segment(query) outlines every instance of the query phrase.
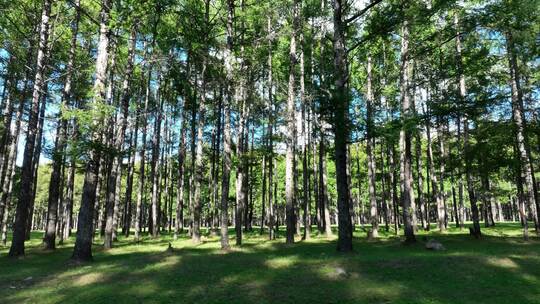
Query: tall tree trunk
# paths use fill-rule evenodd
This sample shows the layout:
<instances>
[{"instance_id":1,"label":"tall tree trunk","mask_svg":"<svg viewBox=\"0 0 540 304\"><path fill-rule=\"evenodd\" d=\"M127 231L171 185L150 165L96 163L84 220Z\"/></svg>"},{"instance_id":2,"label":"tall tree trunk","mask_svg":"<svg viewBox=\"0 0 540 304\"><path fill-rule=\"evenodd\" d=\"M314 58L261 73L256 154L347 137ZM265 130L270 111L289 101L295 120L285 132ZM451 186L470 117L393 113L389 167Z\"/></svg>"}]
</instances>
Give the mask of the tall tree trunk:
<instances>
[{"instance_id":1,"label":"tall tree trunk","mask_svg":"<svg viewBox=\"0 0 540 304\"><path fill-rule=\"evenodd\" d=\"M273 185L274 167L273 160L274 156L273 151L273 135L274 121L273 88L273 70L272 66L273 62L272 49L273 40L271 39L272 25L271 17L268 15L267 22L268 44L269 51L268 58L268 100L267 105L269 122L267 128L268 146L267 144L268 162L268 225L269 239L271 240L275 239L275 206L273 202Z\"/></svg>"},{"instance_id":2,"label":"tall tree trunk","mask_svg":"<svg viewBox=\"0 0 540 304\"><path fill-rule=\"evenodd\" d=\"M3 184L7 171L6 164L8 159L9 147L11 140L11 125L13 116L15 95L14 92L16 88L17 79L11 79L16 77L11 70L13 63L13 56L10 56L6 70L6 79L2 85L3 87L3 96L2 100L3 104L2 119L2 128L0 128L0 178L0 184ZM1 217L2 210L0 210L0 219Z\"/></svg>"},{"instance_id":3,"label":"tall tree trunk","mask_svg":"<svg viewBox=\"0 0 540 304\"><path fill-rule=\"evenodd\" d=\"M40 31L39 45L36 63L36 71L33 90L31 107L29 117L25 148L23 158L20 189L19 194L16 211L12 242L9 253L9 257L16 257L24 255L24 243L26 239L26 224L28 220L28 207L31 203L32 199L33 162L37 129L39 109L41 94L45 85L44 79L45 65L45 54L48 46L49 22L52 0L45 0L43 4Z\"/></svg>"},{"instance_id":4,"label":"tall tree trunk","mask_svg":"<svg viewBox=\"0 0 540 304\"><path fill-rule=\"evenodd\" d=\"M332 234L330 214L330 210L328 193L327 172L326 152L324 134L325 133L321 132L321 137L319 147L319 192L320 190L319 201L320 199L319 205L321 209L321 219L323 223L322 227L324 230L326 237L330 237Z\"/></svg>"},{"instance_id":5,"label":"tall tree trunk","mask_svg":"<svg viewBox=\"0 0 540 304\"><path fill-rule=\"evenodd\" d=\"M13 164L13 157L16 158L17 148L12 145L19 140L21 125L21 120L25 107L26 100L29 98L31 93L30 87L33 69L27 69L25 74L23 87L15 120L15 127L13 133L6 133L1 136L5 138L1 142L5 144L4 148L0 147L0 153L5 153L6 155L0 157L3 160L1 164L2 168L0 179L2 187L2 194L0 204L0 222L3 222L2 226L7 228L8 208L11 201L11 191L13 182L12 180L13 176L11 174L15 166L8 163ZM27 51L25 61L27 66L33 66L34 54L36 39L32 37ZM13 121L6 113L6 117L4 118L5 132L11 132L11 127L7 124L8 120ZM11 154L13 150L15 153L12 158ZM37 29L39 25L34 26Z\"/></svg>"},{"instance_id":6,"label":"tall tree trunk","mask_svg":"<svg viewBox=\"0 0 540 304\"><path fill-rule=\"evenodd\" d=\"M471 161L472 163L471 150L469 140L469 125L468 118L464 118L464 152L466 156L465 163L465 167L468 193L471 206L471 211L473 223L473 226L471 230L472 235L477 238L481 236L481 233L479 221L479 212L477 204L477 199L474 187L472 174L472 170Z\"/></svg>"},{"instance_id":7,"label":"tall tree trunk","mask_svg":"<svg viewBox=\"0 0 540 304\"><path fill-rule=\"evenodd\" d=\"M523 199L530 209L532 219L534 221L536 233L540 235L540 224L538 216L540 212L539 204L535 203L535 190L533 177L534 173L532 168L527 138L526 139L525 128L526 122L524 112L522 93L518 68L517 57L512 33L510 29L504 34L506 35L507 53L510 68L512 100L512 117L515 128L515 132L519 162L521 170L521 178L525 186Z\"/></svg>"},{"instance_id":8,"label":"tall tree trunk","mask_svg":"<svg viewBox=\"0 0 540 304\"><path fill-rule=\"evenodd\" d=\"M139 152L139 175L136 208L135 231L134 239L138 242L140 239L140 235L142 228L144 211L143 208L143 200L145 195L145 191L146 171L145 173L146 157L147 134L148 126L148 114L149 108L150 90L152 67L149 63L145 63L147 70L146 82L145 87L144 104L141 115L140 106L139 104L138 110L137 119L142 119L142 129L141 148ZM145 51L144 60L148 60L147 54ZM155 42L155 36L151 39Z\"/></svg>"},{"instance_id":9,"label":"tall tree trunk","mask_svg":"<svg viewBox=\"0 0 540 304\"><path fill-rule=\"evenodd\" d=\"M160 93L160 85L162 81L162 77L160 75L158 82L158 86L156 90L157 101L159 105L155 114L154 128L152 138L152 148L151 171L152 182L151 205L151 227L150 232L153 238L158 238L160 224L158 220L161 202L160 197L160 192L159 190L161 174L161 164L160 155L161 135L162 114L163 106L163 99Z\"/></svg>"},{"instance_id":10,"label":"tall tree trunk","mask_svg":"<svg viewBox=\"0 0 540 304\"><path fill-rule=\"evenodd\" d=\"M182 119L180 129L179 139L178 156L178 169L177 186L178 190L176 200L176 213L175 226L174 239L176 240L179 234L183 232L184 226L183 212L184 206L184 199L185 177L185 155L186 151L185 140L187 128L187 113L185 105L185 98L183 98L184 102L184 105L182 109Z\"/></svg>"},{"instance_id":11,"label":"tall tree trunk","mask_svg":"<svg viewBox=\"0 0 540 304\"><path fill-rule=\"evenodd\" d=\"M25 235L26 241L30 240L31 235L31 231L33 228L33 224L35 204L35 200L37 191L37 187L39 164L42 148L43 134L45 114L48 92L48 88L49 87L45 86L41 99L39 110L39 118L37 128L38 132L36 138L35 149L33 154L34 156L32 162L32 184L31 188L32 194L29 206L28 207L28 220L26 224L26 231ZM45 57L48 58L50 50L50 48Z\"/></svg>"},{"instance_id":12,"label":"tall tree trunk","mask_svg":"<svg viewBox=\"0 0 540 304\"><path fill-rule=\"evenodd\" d=\"M133 123L134 123L133 129L131 132L131 138L129 152L128 160L129 162L128 166L127 181L125 197L124 221L123 232L126 237L129 237L132 219L132 198L136 157L138 136L138 130L139 120L135 115Z\"/></svg>"},{"instance_id":13,"label":"tall tree trunk","mask_svg":"<svg viewBox=\"0 0 540 304\"><path fill-rule=\"evenodd\" d=\"M231 119L231 107L233 96L233 57L233 24L235 7L234 4L234 0L227 0L228 9L226 30L227 34L227 47L225 59L226 77L226 90L227 96L223 103L224 113L224 144L223 167L222 181L221 202L220 238L221 242L221 250L229 250L228 227L228 203L231 165L231 131L230 127Z\"/></svg>"},{"instance_id":14,"label":"tall tree trunk","mask_svg":"<svg viewBox=\"0 0 540 304\"><path fill-rule=\"evenodd\" d=\"M412 215L415 211L412 206L414 199L414 194L412 190L411 149L411 132L408 126L408 120L412 118L409 85L410 80L409 51L409 21L405 19L402 25L401 56L400 88L401 102L401 112L402 128L400 132L400 154L402 172L401 173L403 217L406 243L411 243L415 242L415 238Z\"/></svg>"},{"instance_id":15,"label":"tall tree trunk","mask_svg":"<svg viewBox=\"0 0 540 304\"><path fill-rule=\"evenodd\" d=\"M474 188L471 163L472 159L470 154L469 131L469 119L466 114L463 119L463 153L465 160L465 170L467 189L468 194L471 207L471 212L473 221L473 225L471 232L476 238L480 237L481 233L476 196ZM461 33L459 29L459 21L456 13L454 20L457 32L456 39L457 69L457 75L459 83L459 94L460 102L465 106L467 102L467 93L465 77L463 73L462 63L461 42Z\"/></svg>"},{"instance_id":16,"label":"tall tree trunk","mask_svg":"<svg viewBox=\"0 0 540 304\"><path fill-rule=\"evenodd\" d=\"M370 211L371 237L378 238L379 217L376 196L376 185L375 176L376 172L375 155L374 157L375 143L373 136L373 130L374 126L373 117L373 104L374 98L372 90L372 60L371 56L368 56L367 63L367 79L366 114L367 112L366 121L366 150L368 165L368 185L369 191Z\"/></svg>"},{"instance_id":17,"label":"tall tree trunk","mask_svg":"<svg viewBox=\"0 0 540 304\"><path fill-rule=\"evenodd\" d=\"M332 97L334 107L335 129L335 161L336 171L338 222L338 239L337 250L341 252L347 252L352 251L352 225L349 208L350 200L349 193L349 187L347 179L347 142L349 138L349 120L348 113L349 103L348 80L349 75L348 70L346 42L345 40L346 24L342 18L343 9L342 0L333 0L333 15L334 35L333 40L334 62L334 74L335 90Z\"/></svg>"},{"instance_id":18,"label":"tall tree trunk","mask_svg":"<svg viewBox=\"0 0 540 304\"><path fill-rule=\"evenodd\" d=\"M296 158L296 130L295 77L295 71L298 61L296 53L296 37L299 25L299 14L301 4L299 0L295 0L293 10L292 30L290 39L289 60L289 69L288 92L286 119L287 123L286 140L286 163L285 186L286 210L286 243L290 244L294 243L294 236L296 219L295 214L296 197L294 179L295 171L294 173Z\"/></svg>"},{"instance_id":19,"label":"tall tree trunk","mask_svg":"<svg viewBox=\"0 0 540 304\"><path fill-rule=\"evenodd\" d=\"M7 156L7 162L5 163L6 177L3 182L2 187L2 191L0 199L0 203L3 207L3 212L2 217L0 217L1 226L0 227L2 232L1 239L2 244L5 246L7 239L7 228L9 212L9 208L11 204L13 187L16 170L16 161L18 146L21 130L21 122L24 109L25 98L21 98L15 121L15 125L12 136L11 142L9 148L9 152Z\"/></svg>"},{"instance_id":20,"label":"tall tree trunk","mask_svg":"<svg viewBox=\"0 0 540 304\"><path fill-rule=\"evenodd\" d=\"M121 176L121 164L123 157L123 153L122 148L124 143L129 113L129 105L131 97L131 93L130 88L134 62L136 37L136 29L133 27L130 34L128 46L128 57L124 82L123 82L121 102L121 113L119 119L116 123L118 127L113 144L113 156L111 172L108 177L106 218L107 217L104 242L104 248L108 249L112 248L112 243L114 239L113 233L115 229L115 214L118 209L118 183L117 179Z\"/></svg>"},{"instance_id":21,"label":"tall tree trunk","mask_svg":"<svg viewBox=\"0 0 540 304\"><path fill-rule=\"evenodd\" d=\"M71 231L73 224L73 205L74 189L76 169L76 160L74 155L71 155L71 159L67 178L66 183L66 192L64 204L64 221L63 240L68 239L71 235ZM74 142L78 139L78 127L75 121L72 121L72 128L71 137Z\"/></svg>"},{"instance_id":22,"label":"tall tree trunk","mask_svg":"<svg viewBox=\"0 0 540 304\"><path fill-rule=\"evenodd\" d=\"M220 90L219 101L217 106L215 110L215 114L216 124L214 128L213 137L212 161L211 176L211 183L212 187L211 198L211 207L212 229L212 234L215 235L217 234L217 228L219 224L218 207L219 181L218 183L219 175L219 169L221 150L222 116L223 90L223 87L224 86L220 85Z\"/></svg>"},{"instance_id":23,"label":"tall tree trunk","mask_svg":"<svg viewBox=\"0 0 540 304\"><path fill-rule=\"evenodd\" d=\"M300 29L300 84L300 99L302 107L302 119L301 121L302 125L301 129L302 147L302 152L303 192L303 209L304 215L303 219L304 225L304 230L303 239L305 240L310 239L311 231L311 220L310 215L311 211L309 191L309 157L308 153L309 149L309 139L308 141L309 134L306 133L306 129L307 119L306 115L307 101L305 97L305 73L304 50L304 37L302 29Z\"/></svg>"},{"instance_id":24,"label":"tall tree trunk","mask_svg":"<svg viewBox=\"0 0 540 304\"><path fill-rule=\"evenodd\" d=\"M92 259L92 254L91 250L93 233L93 228L94 206L96 195L96 188L98 181L97 175L98 175L101 156L99 149L94 149L90 151L90 157L87 163L83 187L83 191L77 226L77 236L72 258L74 261L88 261ZM94 87L94 93L93 104L98 105L105 100L105 84L108 64L109 26L109 16L111 4L111 0L102 0L100 27L100 31L96 64L96 69ZM101 123L100 119L95 118L92 123L93 130L92 135L92 141L96 144L102 140L98 129Z\"/></svg>"},{"instance_id":25,"label":"tall tree trunk","mask_svg":"<svg viewBox=\"0 0 540 304\"><path fill-rule=\"evenodd\" d=\"M456 55L457 75L457 79L459 90L459 101L461 106L465 106L467 93L466 90L465 76L463 75L462 58L462 45L458 11L454 15L454 24L456 28ZM465 209L464 206L463 192L464 188L462 175L462 162L459 162L458 167L458 189L459 205L458 212L456 215L460 222L460 229L464 228L464 223L465 219L464 214ZM458 141L458 154L462 159L464 158L462 132L462 117L458 116L456 124L457 124Z\"/></svg>"},{"instance_id":26,"label":"tall tree trunk","mask_svg":"<svg viewBox=\"0 0 540 304\"><path fill-rule=\"evenodd\" d=\"M446 208L444 186L445 160L446 159L445 155L444 142L444 135L442 129L442 121L439 121L438 125L437 136L439 147L439 175L438 184L434 184L434 189L438 187L437 194L437 217L438 229L442 232L446 232Z\"/></svg>"},{"instance_id":27,"label":"tall tree trunk","mask_svg":"<svg viewBox=\"0 0 540 304\"><path fill-rule=\"evenodd\" d=\"M195 243L200 243L201 208L201 184L204 177L203 150L203 141L206 111L206 79L207 59L207 55L205 50L202 61L201 74L201 89L198 113L197 136L195 163L195 167L194 178L195 182L193 211L192 216L193 227L192 232L192 241ZM204 26L208 31L209 23L209 8L210 2L209 0L205 0L205 22ZM208 46L202 46L205 48Z\"/></svg>"},{"instance_id":28,"label":"tall tree trunk","mask_svg":"<svg viewBox=\"0 0 540 304\"><path fill-rule=\"evenodd\" d=\"M53 157L52 171L49 186L49 191L46 228L44 240L45 249L55 249L56 228L58 219L57 214L58 204L60 200L61 189L60 185L62 164L64 159L63 155L65 150L67 126L67 121L62 111L59 114L58 126ZM68 61L66 68L66 75L62 98L62 109L68 106L71 98L72 76L76 50L77 46L77 39L80 16L80 0L76 0L75 5L76 15L71 27L72 35Z\"/></svg>"}]
</instances>

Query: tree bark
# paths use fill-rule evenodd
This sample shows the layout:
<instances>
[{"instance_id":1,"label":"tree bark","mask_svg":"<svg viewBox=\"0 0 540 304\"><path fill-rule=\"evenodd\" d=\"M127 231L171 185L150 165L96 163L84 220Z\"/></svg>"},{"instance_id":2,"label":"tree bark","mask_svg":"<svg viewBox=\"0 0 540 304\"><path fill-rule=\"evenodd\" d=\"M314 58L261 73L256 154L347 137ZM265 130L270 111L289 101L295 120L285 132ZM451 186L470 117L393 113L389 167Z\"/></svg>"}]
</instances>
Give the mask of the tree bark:
<instances>
[{"instance_id":1,"label":"tree bark","mask_svg":"<svg viewBox=\"0 0 540 304\"><path fill-rule=\"evenodd\" d=\"M184 226L183 212L184 206L184 199L185 177L185 156L186 150L185 141L187 126L187 113L185 105L185 96L184 99L184 105L182 111L182 119L180 129L179 139L178 156L178 169L177 186L178 190L176 200L176 215L175 226L174 239L176 240L179 234L183 232Z\"/></svg>"},{"instance_id":2,"label":"tree bark","mask_svg":"<svg viewBox=\"0 0 540 304\"><path fill-rule=\"evenodd\" d=\"M52 3L52 0L45 0L43 4L40 29L39 45L36 64L36 71L33 91L31 108L29 116L25 147L22 166L20 190L17 204L12 242L9 253L9 257L14 257L23 256L25 252L24 243L26 239L26 224L28 220L28 207L31 203L32 199L33 162L37 129L39 104L40 104L41 93L45 84L44 78L45 66L45 54L47 50L49 29L49 21Z\"/></svg>"},{"instance_id":3,"label":"tree bark","mask_svg":"<svg viewBox=\"0 0 540 304\"><path fill-rule=\"evenodd\" d=\"M195 187L193 213L192 215L193 219L192 241L195 243L200 243L200 228L201 204L200 200L201 194L201 184L204 176L203 151L203 143L206 109L206 79L207 59L207 55L203 53L203 59L201 71L201 80L202 84L201 87L200 100L198 112L197 139L195 166ZM209 17L209 0L205 0L205 27L208 27Z\"/></svg>"},{"instance_id":4,"label":"tree bark","mask_svg":"<svg viewBox=\"0 0 540 304\"><path fill-rule=\"evenodd\" d=\"M295 213L296 197L295 193L294 176L296 149L296 125L295 82L295 71L298 61L296 51L296 36L298 31L299 21L299 12L301 4L299 0L295 0L293 10L292 30L290 39L289 60L289 69L288 92L286 119L287 124L286 139L286 163L285 186L286 212L286 243L290 244L294 243L295 221L296 223Z\"/></svg>"},{"instance_id":5,"label":"tree bark","mask_svg":"<svg viewBox=\"0 0 540 304\"><path fill-rule=\"evenodd\" d=\"M401 56L400 88L401 102L401 116L402 128L400 134L400 140L401 178L403 217L406 243L412 243L416 241L414 231L412 215L415 211L412 207L414 199L414 194L412 190L411 149L411 132L408 125L409 121L412 117L409 87L410 76L409 55L409 21L405 19L402 25Z\"/></svg>"},{"instance_id":6,"label":"tree bark","mask_svg":"<svg viewBox=\"0 0 540 304\"><path fill-rule=\"evenodd\" d=\"M49 191L46 228L44 240L45 249L55 249L56 228L58 219L57 214L58 204L60 200L61 189L60 185L62 164L64 159L63 155L65 150L67 126L67 121L63 115L63 111L69 104L71 96L72 78L73 68L77 43L78 28L80 17L80 0L76 0L75 5L76 15L71 28L72 35L68 61L66 68L66 77L61 101L62 107L59 115L57 136L53 153L53 160L52 171L49 186Z\"/></svg>"},{"instance_id":7,"label":"tree bark","mask_svg":"<svg viewBox=\"0 0 540 304\"><path fill-rule=\"evenodd\" d=\"M96 195L97 178L101 156L99 148L90 150L90 156L86 166L86 170L83 187L83 191L77 226L77 236L72 258L75 261L80 262L92 260L92 254L91 250L93 234L93 227L94 207ZM105 83L107 72L108 63L109 27L109 19L111 4L111 0L102 0L100 26L100 31L96 64L96 71L95 75L93 104L99 106L105 99ZM101 142L101 137L98 129L101 123L99 118L95 118L92 123L93 130L92 135L92 141L96 144Z\"/></svg>"},{"instance_id":8,"label":"tree bark","mask_svg":"<svg viewBox=\"0 0 540 304\"><path fill-rule=\"evenodd\" d=\"M306 131L307 117L306 118L307 102L305 95L305 73L304 50L304 37L302 29L300 29L300 78L299 82L300 88L300 99L302 106L302 125L301 129L302 147L302 151L303 193L303 209L304 214L303 218L304 226L304 230L303 239L306 240L310 239L311 235L311 203L309 193L309 170L310 172L309 163L309 134Z\"/></svg>"},{"instance_id":9,"label":"tree bark","mask_svg":"<svg viewBox=\"0 0 540 304\"><path fill-rule=\"evenodd\" d=\"M338 239L337 250L341 252L347 252L352 251L352 225L349 208L350 200L349 193L349 187L347 179L347 142L349 138L349 120L348 113L349 103L348 80L348 68L346 44L345 38L346 24L342 19L343 9L342 0L333 0L333 15L334 35L333 40L334 62L334 73L335 90L332 97L334 106L335 130L335 160L336 172L338 219Z\"/></svg>"},{"instance_id":10,"label":"tree bark","mask_svg":"<svg viewBox=\"0 0 540 304\"><path fill-rule=\"evenodd\" d=\"M532 168L528 144L526 137L525 130L526 122L524 112L522 93L518 68L517 57L512 33L510 29L506 33L507 55L509 63L511 80L512 119L515 126L515 133L519 163L521 170L521 178L525 186L523 200L529 207L535 226L536 233L540 235L540 223L538 217L540 210L539 206L535 201L535 190L533 178L534 173Z\"/></svg>"},{"instance_id":11,"label":"tree bark","mask_svg":"<svg viewBox=\"0 0 540 304\"><path fill-rule=\"evenodd\" d=\"M227 0L227 6L228 10L226 27L227 37L227 46L225 59L226 77L226 90L227 96L223 103L224 113L224 145L223 166L221 200L220 241L222 250L229 250L228 227L228 203L231 163L231 131L230 127L231 119L231 106L233 98L233 56L233 23L235 12L234 0Z\"/></svg>"},{"instance_id":12,"label":"tree bark","mask_svg":"<svg viewBox=\"0 0 540 304\"><path fill-rule=\"evenodd\" d=\"M372 90L372 60L371 56L368 56L367 63L367 81L366 88L367 86L366 107L366 150L368 165L368 186L369 190L370 212L371 233L371 237L378 238L379 218L376 196L376 182L375 180L376 168L374 152L375 148L375 144L373 136L373 130L374 126L373 119L373 104L374 98Z\"/></svg>"}]
</instances>

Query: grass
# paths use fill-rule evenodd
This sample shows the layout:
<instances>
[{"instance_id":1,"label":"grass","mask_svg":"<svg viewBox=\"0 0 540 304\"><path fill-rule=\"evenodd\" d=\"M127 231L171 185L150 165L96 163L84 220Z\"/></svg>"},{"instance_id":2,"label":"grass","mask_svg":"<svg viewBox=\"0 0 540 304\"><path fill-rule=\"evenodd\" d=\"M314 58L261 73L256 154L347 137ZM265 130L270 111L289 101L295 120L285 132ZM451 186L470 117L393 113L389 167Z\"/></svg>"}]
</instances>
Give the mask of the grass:
<instances>
[{"instance_id":1,"label":"grass","mask_svg":"<svg viewBox=\"0 0 540 304\"><path fill-rule=\"evenodd\" d=\"M268 241L256 232L246 234L244 245L225 254L219 250L219 237L205 236L202 244L194 246L186 236L174 242L168 234L156 239L145 238L142 244L135 244L132 239L120 239L112 250L104 251L97 240L94 246L94 262L75 267L68 262L74 241L70 240L54 252L44 252L40 246L41 233L34 232L25 258L16 260L7 257L7 248L0 248L0 302L7 303L277 303L540 303L540 241L536 238L524 243L521 239L521 228L517 223L502 223L493 228L482 228L485 235L480 241L468 237L468 231L452 228L446 235L431 231L428 236L441 242L448 250L439 252L429 251L424 248L425 232L419 232L417 245L404 246L399 239L383 232L380 241L366 241L364 232L356 231L354 245L355 253L341 254L335 251L336 239L320 237L286 246L282 235L275 241ZM170 241L174 249L171 253L166 250Z\"/></svg>"}]
</instances>

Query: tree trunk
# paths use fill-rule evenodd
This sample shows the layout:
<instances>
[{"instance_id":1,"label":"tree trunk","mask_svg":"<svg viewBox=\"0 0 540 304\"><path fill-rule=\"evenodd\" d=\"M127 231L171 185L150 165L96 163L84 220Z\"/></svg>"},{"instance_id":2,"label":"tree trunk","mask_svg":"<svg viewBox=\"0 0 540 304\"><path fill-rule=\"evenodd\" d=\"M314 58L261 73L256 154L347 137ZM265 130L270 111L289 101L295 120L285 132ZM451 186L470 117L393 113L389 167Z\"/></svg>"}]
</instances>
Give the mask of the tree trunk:
<instances>
[{"instance_id":1,"label":"tree trunk","mask_svg":"<svg viewBox=\"0 0 540 304\"><path fill-rule=\"evenodd\" d=\"M267 104L268 112L268 118L269 120L267 128L268 146L267 145L268 161L268 225L269 239L271 240L275 239L275 212L273 200L273 181L274 171L273 156L274 158L273 149L273 138L274 118L273 91L273 74L272 61L273 63L272 48L273 40L271 39L272 25L270 16L269 15L267 20L268 44L269 51L268 58L268 100Z\"/></svg>"},{"instance_id":2,"label":"tree trunk","mask_svg":"<svg viewBox=\"0 0 540 304\"><path fill-rule=\"evenodd\" d=\"M478 208L476 202L476 196L473 183L471 163L472 159L470 154L469 133L469 121L466 115L463 120L463 153L465 160L465 170L467 189L470 203L473 222L472 234L477 238L481 236L481 231L479 221ZM461 34L459 30L459 21L456 13L454 22L457 28L458 35L456 35L457 70L457 75L459 83L459 94L460 102L464 105L466 105L467 100L467 92L465 78L462 67L461 42ZM465 219L465 216L462 220L462 223ZM462 202L460 200L460 207Z\"/></svg>"},{"instance_id":3,"label":"tree trunk","mask_svg":"<svg viewBox=\"0 0 540 304\"><path fill-rule=\"evenodd\" d=\"M49 191L46 230L44 240L45 249L55 249L55 244L57 220L57 214L58 204L60 200L61 189L60 185L61 175L61 169L63 164L66 139L67 125L67 121L63 116L62 109L59 115L58 126L53 157L52 171L49 186ZM71 27L71 31L72 35L68 61L66 68L66 77L61 102L64 108L68 106L70 101L71 96L72 76L76 50L77 46L77 39L80 16L80 0L76 0L75 5L76 15Z\"/></svg>"},{"instance_id":4,"label":"tree trunk","mask_svg":"<svg viewBox=\"0 0 540 304\"><path fill-rule=\"evenodd\" d=\"M308 161L309 157L308 153L309 149L309 142L308 138L309 136L306 132L306 128L307 120L306 115L307 101L305 97L305 74L304 51L304 37L303 32L300 28L300 84L300 99L302 106L302 125L301 129L302 147L302 151L303 193L303 209L304 214L303 218L304 226L304 230L303 239L306 240L311 238L311 220L310 216L311 210L309 192L309 168Z\"/></svg>"},{"instance_id":5,"label":"tree trunk","mask_svg":"<svg viewBox=\"0 0 540 304\"><path fill-rule=\"evenodd\" d=\"M227 97L224 101L223 107L224 109L224 144L223 167L222 181L221 202L221 219L220 228L221 250L229 250L228 227L228 203L230 176L231 164L231 131L230 127L231 119L231 106L233 98L233 59L233 24L235 7L234 6L234 0L227 0L228 9L227 22L227 47L225 61L227 89L226 88Z\"/></svg>"},{"instance_id":6,"label":"tree trunk","mask_svg":"<svg viewBox=\"0 0 540 304\"><path fill-rule=\"evenodd\" d=\"M321 137L319 147L319 188L320 192L319 199L319 205L321 209L321 219L323 223L322 227L326 236L326 237L330 237L332 234L330 214L330 210L328 194L327 173L326 152L324 134L325 133L321 132Z\"/></svg>"},{"instance_id":7,"label":"tree trunk","mask_svg":"<svg viewBox=\"0 0 540 304\"><path fill-rule=\"evenodd\" d=\"M123 234L129 238L132 219L132 198L134 178L135 164L137 147L138 133L138 118L134 116L134 126L131 132L131 139L130 143L128 160L129 162L128 167L126 191L125 195L124 212L124 219Z\"/></svg>"},{"instance_id":8,"label":"tree trunk","mask_svg":"<svg viewBox=\"0 0 540 304\"><path fill-rule=\"evenodd\" d=\"M373 137L373 130L374 126L373 117L373 104L374 98L372 90L372 60L371 56L368 56L367 63L367 85L366 108L366 142L367 140L366 150L368 165L368 184L369 192L370 210L371 236L373 238L378 238L379 217L376 196L376 182L375 178L376 170L375 158L374 154L375 148L375 141Z\"/></svg>"},{"instance_id":9,"label":"tree trunk","mask_svg":"<svg viewBox=\"0 0 540 304\"><path fill-rule=\"evenodd\" d=\"M516 141L522 180L525 186L523 199L525 204L529 206L532 218L535 224L536 233L540 235L540 225L538 217L540 210L539 205L535 201L535 190L533 178L534 173L532 168L528 144L526 137L525 130L526 122L524 112L521 87L520 85L517 59L513 37L511 30L506 32L507 55L509 62L511 80L512 104L512 119L515 126L515 131Z\"/></svg>"},{"instance_id":10,"label":"tree trunk","mask_svg":"<svg viewBox=\"0 0 540 304\"><path fill-rule=\"evenodd\" d=\"M288 93L286 119L287 123L286 140L286 166L285 187L286 209L286 243L290 244L294 243L295 222L296 222L295 213L296 197L294 181L294 173L296 158L296 125L295 82L295 71L298 60L296 53L296 37L299 25L299 12L301 4L299 0L295 0L293 10L292 30L290 39L289 60L289 70Z\"/></svg>"},{"instance_id":11,"label":"tree trunk","mask_svg":"<svg viewBox=\"0 0 540 304\"><path fill-rule=\"evenodd\" d=\"M36 71L33 90L31 107L28 122L28 126L22 167L20 188L16 211L12 242L9 253L10 257L24 256L24 243L26 239L26 224L28 220L28 207L31 203L32 199L33 162L38 121L38 113L41 95L45 84L44 80L45 64L45 54L47 50L49 29L49 22L52 0L45 0L43 5L40 30L39 45L36 64Z\"/></svg>"},{"instance_id":12,"label":"tree trunk","mask_svg":"<svg viewBox=\"0 0 540 304\"><path fill-rule=\"evenodd\" d=\"M200 243L201 208L201 184L204 177L203 148L204 133L206 110L206 80L207 58L207 54L204 52L202 61L201 74L201 87L199 108L198 110L197 139L195 161L195 172L193 172L195 184L194 195L194 201L192 217L193 228L192 231L192 241L195 243ZM204 27L208 29L209 24L209 7L210 3L209 0L205 0L205 22ZM208 46L202 46L205 48Z\"/></svg>"},{"instance_id":13,"label":"tree trunk","mask_svg":"<svg viewBox=\"0 0 540 304\"><path fill-rule=\"evenodd\" d=\"M79 262L88 261L92 259L92 254L91 250L93 234L93 226L94 206L96 195L97 178L101 154L99 149L92 149L86 166L86 170L83 187L83 191L77 226L77 236L72 259ZM105 100L105 83L107 72L108 61L109 29L109 16L111 4L111 0L102 0L100 27L100 32L98 46L94 87L94 94L93 103L98 105ZM92 123L92 141L97 145L101 140L99 127L102 123L99 119L95 118Z\"/></svg>"},{"instance_id":14,"label":"tree trunk","mask_svg":"<svg viewBox=\"0 0 540 304\"><path fill-rule=\"evenodd\" d=\"M415 211L412 206L414 199L414 194L412 190L411 149L411 132L408 126L408 120L412 118L409 87L410 83L409 48L409 22L405 19L402 25L401 56L400 88L401 102L401 112L402 128L400 134L400 154L402 172L401 173L402 202L403 210L403 217L406 243L412 243L416 241L415 239L412 215Z\"/></svg>"},{"instance_id":15,"label":"tree trunk","mask_svg":"<svg viewBox=\"0 0 540 304\"><path fill-rule=\"evenodd\" d=\"M156 89L157 100L159 106L155 114L154 127L152 138L152 148L151 171L152 182L151 205L151 227L150 232L153 238L158 238L160 224L158 219L160 208L160 194L159 189L161 174L160 148L161 142L161 128L162 120L163 98L159 92L162 79L160 75L158 82L158 86Z\"/></svg>"},{"instance_id":16,"label":"tree trunk","mask_svg":"<svg viewBox=\"0 0 540 304\"><path fill-rule=\"evenodd\" d=\"M349 138L349 120L348 113L349 103L348 80L349 75L348 71L347 54L345 37L346 25L342 19L343 8L342 4L342 0L333 0L333 15L334 35L333 39L334 61L334 73L335 90L332 97L334 109L335 127L335 155L336 177L337 190L338 196L337 200L338 218L338 239L337 250L341 252L347 252L352 251L352 225L349 208L350 200L349 193L349 187L347 179L347 142Z\"/></svg>"},{"instance_id":17,"label":"tree trunk","mask_svg":"<svg viewBox=\"0 0 540 304\"><path fill-rule=\"evenodd\" d=\"M182 119L180 129L179 139L178 156L178 170L177 185L178 191L176 199L176 215L175 226L174 239L176 240L179 234L183 232L184 226L183 212L184 206L184 199L185 177L185 155L186 151L185 140L187 128L187 113L185 104L185 100L182 110Z\"/></svg>"}]
</instances>

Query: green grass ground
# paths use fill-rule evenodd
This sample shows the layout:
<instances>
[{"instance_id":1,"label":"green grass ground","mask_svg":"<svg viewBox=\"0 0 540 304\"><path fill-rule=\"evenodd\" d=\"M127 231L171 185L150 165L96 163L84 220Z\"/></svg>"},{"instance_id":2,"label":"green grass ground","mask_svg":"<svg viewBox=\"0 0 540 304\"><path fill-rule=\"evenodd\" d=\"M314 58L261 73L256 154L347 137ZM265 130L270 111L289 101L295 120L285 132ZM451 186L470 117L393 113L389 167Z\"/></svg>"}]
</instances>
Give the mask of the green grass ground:
<instances>
[{"instance_id":1,"label":"green grass ground","mask_svg":"<svg viewBox=\"0 0 540 304\"><path fill-rule=\"evenodd\" d=\"M205 236L203 244L195 246L185 237L176 241L165 235L155 240L147 238L140 244L133 243L132 239L120 239L113 250L105 251L96 243L94 247L94 262L80 266L70 265L69 260L73 244L71 240L54 252L45 252L40 247L41 233L33 233L33 240L27 244L27 257L16 260L7 257L8 248L0 248L0 303L271 303L540 303L540 241L536 238L524 243L521 239L521 231L518 224L505 223L489 229L483 228L484 238L478 241L468 236L468 231L453 228L445 235L429 232L429 237L440 241L448 250L439 252L424 249L425 233L420 232L418 245L403 246L399 239L385 233L379 241L366 241L364 232L356 231L354 244L355 252L350 254L340 254L335 251L335 238L318 237L286 247L283 237L269 242L257 232L246 234L245 245L225 254L219 250L219 237ZM172 253L165 251L170 241L175 249Z\"/></svg>"}]
</instances>

